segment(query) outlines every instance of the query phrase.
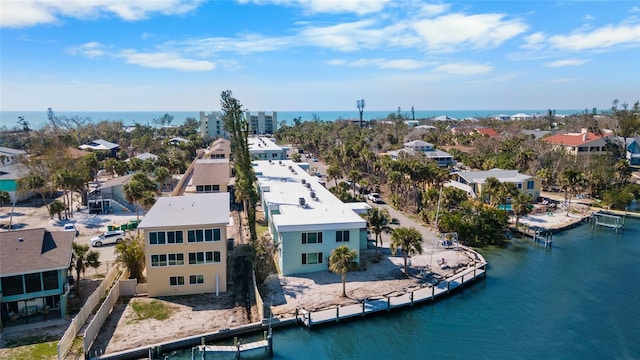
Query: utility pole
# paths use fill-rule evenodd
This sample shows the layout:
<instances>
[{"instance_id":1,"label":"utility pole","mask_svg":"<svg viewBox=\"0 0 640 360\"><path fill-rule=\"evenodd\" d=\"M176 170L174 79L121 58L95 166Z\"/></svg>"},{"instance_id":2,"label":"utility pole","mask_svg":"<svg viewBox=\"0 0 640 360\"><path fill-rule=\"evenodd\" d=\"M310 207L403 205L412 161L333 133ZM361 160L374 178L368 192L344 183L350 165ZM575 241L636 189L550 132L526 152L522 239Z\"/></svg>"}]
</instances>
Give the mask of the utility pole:
<instances>
[{"instance_id":1,"label":"utility pole","mask_svg":"<svg viewBox=\"0 0 640 360\"><path fill-rule=\"evenodd\" d=\"M361 100L357 100L357 107L359 111L360 119L360 127L362 130L363 126L363 111L365 107L365 100L363 99L359 99Z\"/></svg>"}]
</instances>

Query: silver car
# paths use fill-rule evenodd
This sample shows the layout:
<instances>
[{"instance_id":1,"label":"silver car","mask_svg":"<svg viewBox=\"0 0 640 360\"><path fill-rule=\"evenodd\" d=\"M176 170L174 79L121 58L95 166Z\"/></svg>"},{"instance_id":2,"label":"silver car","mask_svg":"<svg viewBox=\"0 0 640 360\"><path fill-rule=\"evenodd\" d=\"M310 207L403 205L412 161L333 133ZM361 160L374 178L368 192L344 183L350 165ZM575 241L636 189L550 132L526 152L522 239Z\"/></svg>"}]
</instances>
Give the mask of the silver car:
<instances>
[{"instance_id":1,"label":"silver car","mask_svg":"<svg viewBox=\"0 0 640 360\"><path fill-rule=\"evenodd\" d=\"M95 247L99 247L105 244L112 243L121 243L125 235L125 232L121 230L114 230L112 231L107 231L100 235L90 239L91 246Z\"/></svg>"}]
</instances>

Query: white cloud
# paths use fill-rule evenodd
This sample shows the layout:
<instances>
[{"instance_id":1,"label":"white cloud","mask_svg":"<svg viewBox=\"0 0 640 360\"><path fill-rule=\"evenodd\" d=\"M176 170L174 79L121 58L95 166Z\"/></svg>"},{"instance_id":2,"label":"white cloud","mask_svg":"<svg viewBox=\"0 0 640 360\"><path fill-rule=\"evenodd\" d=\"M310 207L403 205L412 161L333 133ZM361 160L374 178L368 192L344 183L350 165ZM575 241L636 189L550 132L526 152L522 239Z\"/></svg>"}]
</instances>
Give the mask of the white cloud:
<instances>
[{"instance_id":1,"label":"white cloud","mask_svg":"<svg viewBox=\"0 0 640 360\"><path fill-rule=\"evenodd\" d=\"M272 4L282 6L296 6L304 9L308 13L354 13L358 15L362 15L380 12L392 0L240 0L239 2L244 4L248 3L252 3L260 5Z\"/></svg>"},{"instance_id":2,"label":"white cloud","mask_svg":"<svg viewBox=\"0 0 640 360\"><path fill-rule=\"evenodd\" d=\"M197 8L203 0L95 0L73 1L25 0L3 0L0 15L0 27L26 27L41 24L57 23L61 17L71 17L80 19L97 18L104 16L115 16L128 21L134 21L144 19L153 13L159 13L167 15L182 14Z\"/></svg>"},{"instance_id":3,"label":"white cloud","mask_svg":"<svg viewBox=\"0 0 640 360\"><path fill-rule=\"evenodd\" d=\"M425 43L429 50L446 51L452 51L459 50L459 47L484 48L493 48L514 37L526 31L529 27L522 21L517 19L507 20L504 14L488 14L466 15L458 13L454 13L435 18L415 21L412 26Z\"/></svg>"},{"instance_id":4,"label":"white cloud","mask_svg":"<svg viewBox=\"0 0 640 360\"><path fill-rule=\"evenodd\" d=\"M577 59L568 59L566 60L562 60L550 62L543 64L547 67L555 67L574 66L579 66L585 63L586 62L585 60Z\"/></svg>"},{"instance_id":5,"label":"white cloud","mask_svg":"<svg viewBox=\"0 0 640 360\"><path fill-rule=\"evenodd\" d=\"M391 59L375 58L373 59L361 59L353 61L348 61L339 59L335 59L327 61L327 64L337 66L362 67L371 66L383 69L409 70L413 70L425 67L428 63L419 61L412 59Z\"/></svg>"},{"instance_id":6,"label":"white cloud","mask_svg":"<svg viewBox=\"0 0 640 360\"><path fill-rule=\"evenodd\" d=\"M536 32L524 38L525 42L525 44L521 47L528 50L540 50L544 47L544 43L546 39L546 35L544 33L540 32Z\"/></svg>"},{"instance_id":7,"label":"white cloud","mask_svg":"<svg viewBox=\"0 0 640 360\"><path fill-rule=\"evenodd\" d=\"M595 19L595 17L590 14L587 14L582 18L586 21L590 21Z\"/></svg>"},{"instance_id":8,"label":"white cloud","mask_svg":"<svg viewBox=\"0 0 640 360\"><path fill-rule=\"evenodd\" d=\"M143 53L132 50L125 50L114 56L122 58L128 63L150 68L165 69L172 69L182 71L209 71L215 69L215 64L210 61L186 59L176 54L156 52L157 53Z\"/></svg>"},{"instance_id":9,"label":"white cloud","mask_svg":"<svg viewBox=\"0 0 640 360\"><path fill-rule=\"evenodd\" d=\"M455 75L476 75L488 73L492 71L493 67L489 65L464 62L465 63L452 63L438 66L434 70L437 72L442 72Z\"/></svg>"},{"instance_id":10,"label":"white cloud","mask_svg":"<svg viewBox=\"0 0 640 360\"><path fill-rule=\"evenodd\" d=\"M97 42L90 42L77 46L71 47L67 49L67 53L74 55L80 55L85 56L91 58L95 58L100 57L105 55L105 46Z\"/></svg>"},{"instance_id":11,"label":"white cloud","mask_svg":"<svg viewBox=\"0 0 640 360\"><path fill-rule=\"evenodd\" d=\"M558 84L572 82L578 80L574 78L556 78L550 80L550 83L554 84Z\"/></svg>"},{"instance_id":12,"label":"white cloud","mask_svg":"<svg viewBox=\"0 0 640 360\"><path fill-rule=\"evenodd\" d=\"M609 25L590 31L575 32L569 35L557 35L549 37L549 42L551 46L557 49L578 51L587 50L598 50L610 48L622 45L640 45L640 24L630 25Z\"/></svg>"},{"instance_id":13,"label":"white cloud","mask_svg":"<svg viewBox=\"0 0 640 360\"><path fill-rule=\"evenodd\" d=\"M267 37L257 34L242 34L235 38L217 37L213 37L197 39L192 39L180 41L171 41L164 44L166 46L176 48L186 52L195 54L202 57L210 56L214 54L225 52L230 52L242 54L250 54L254 53L274 51L289 47L291 42L291 37Z\"/></svg>"}]
</instances>

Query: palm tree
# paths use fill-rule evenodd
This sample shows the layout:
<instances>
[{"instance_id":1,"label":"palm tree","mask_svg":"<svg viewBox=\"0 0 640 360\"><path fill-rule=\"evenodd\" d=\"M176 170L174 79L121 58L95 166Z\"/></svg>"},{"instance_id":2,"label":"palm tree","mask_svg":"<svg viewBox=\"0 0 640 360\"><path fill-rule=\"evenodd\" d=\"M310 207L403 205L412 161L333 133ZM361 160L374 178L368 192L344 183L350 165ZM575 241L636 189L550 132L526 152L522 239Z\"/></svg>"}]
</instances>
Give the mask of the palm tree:
<instances>
[{"instance_id":1,"label":"palm tree","mask_svg":"<svg viewBox=\"0 0 640 360\"><path fill-rule=\"evenodd\" d=\"M48 206L45 199L44 193L46 185L46 181L44 177L38 174L32 173L18 180L18 189L25 191L33 191L38 193L41 195L43 203L48 209Z\"/></svg>"},{"instance_id":2,"label":"palm tree","mask_svg":"<svg viewBox=\"0 0 640 360\"><path fill-rule=\"evenodd\" d=\"M373 207L367 211L364 216L367 222L368 226L375 235L375 253L374 262L378 262L378 244L380 240L380 245L382 245L382 241L381 236L382 232L391 233L393 230L389 225L391 221L391 217L387 209L383 208Z\"/></svg>"},{"instance_id":3,"label":"palm tree","mask_svg":"<svg viewBox=\"0 0 640 360\"><path fill-rule=\"evenodd\" d=\"M348 175L349 180L353 183L351 183L354 198L356 198L356 186L357 182L361 179L361 175L359 171L355 170L351 170Z\"/></svg>"},{"instance_id":4,"label":"palm tree","mask_svg":"<svg viewBox=\"0 0 640 360\"><path fill-rule=\"evenodd\" d=\"M572 194L577 192L581 185L583 177L583 173L574 169L568 168L563 171L560 177L561 184L562 184L565 191L565 198L567 198L567 211L566 215L569 215Z\"/></svg>"},{"instance_id":5,"label":"palm tree","mask_svg":"<svg viewBox=\"0 0 640 360\"><path fill-rule=\"evenodd\" d=\"M156 184L143 173L136 173L128 183L124 185L125 199L131 203L135 203L136 207L136 214L139 222L139 207L145 203L145 205L149 205L149 193L154 193L156 190Z\"/></svg>"},{"instance_id":6,"label":"palm tree","mask_svg":"<svg viewBox=\"0 0 640 360\"><path fill-rule=\"evenodd\" d=\"M352 267L353 260L357 258L357 252L351 249L346 245L340 245L334 249L331 253L329 260L329 269L330 271L341 275L342 281L343 291L342 296L346 298L346 276L349 271Z\"/></svg>"},{"instance_id":7,"label":"palm tree","mask_svg":"<svg viewBox=\"0 0 640 360\"><path fill-rule=\"evenodd\" d=\"M117 256L115 261L126 266L129 271L129 279L137 279L140 283L145 264L145 256L144 247L141 235L129 235L121 242L115 245L115 252Z\"/></svg>"},{"instance_id":8,"label":"palm tree","mask_svg":"<svg viewBox=\"0 0 640 360\"><path fill-rule=\"evenodd\" d=\"M72 266L76 271L76 293L79 294L80 274L84 274L86 268L91 267L95 269L100 266L99 253L90 249L89 245L85 244L79 244L73 241L72 246L73 251L72 258Z\"/></svg>"},{"instance_id":9,"label":"palm tree","mask_svg":"<svg viewBox=\"0 0 640 360\"><path fill-rule=\"evenodd\" d=\"M502 182L498 190L499 197L504 207L505 212L507 209L507 203L509 198L513 198L515 196L519 193L519 191L516 185L516 184L509 182Z\"/></svg>"},{"instance_id":10,"label":"palm tree","mask_svg":"<svg viewBox=\"0 0 640 360\"><path fill-rule=\"evenodd\" d=\"M520 192L519 191L512 201L512 210L516 216L515 227L518 227L518 224L520 217L526 215L530 213L532 209L531 201L532 201L531 195Z\"/></svg>"},{"instance_id":11,"label":"palm tree","mask_svg":"<svg viewBox=\"0 0 640 360\"><path fill-rule=\"evenodd\" d=\"M341 168L339 166L331 164L327 169L327 178L329 181L333 180L335 181L335 185L337 188L338 184L338 179L342 178L343 173Z\"/></svg>"},{"instance_id":12,"label":"palm tree","mask_svg":"<svg viewBox=\"0 0 640 360\"><path fill-rule=\"evenodd\" d=\"M171 177L170 170L165 167L159 167L155 169L154 174L155 180L160 183L160 189L162 190L167 182ZM173 189L173 182L172 184L172 191Z\"/></svg>"},{"instance_id":13,"label":"palm tree","mask_svg":"<svg viewBox=\"0 0 640 360\"><path fill-rule=\"evenodd\" d=\"M482 190L482 200L494 206L500 203L500 198L498 194L501 184L501 182L497 178L493 177L488 177L483 185Z\"/></svg>"},{"instance_id":14,"label":"palm tree","mask_svg":"<svg viewBox=\"0 0 640 360\"><path fill-rule=\"evenodd\" d=\"M67 208L65 204L62 202L56 199L50 204L49 209L49 214L53 220L53 215L57 215L59 220L62 220L62 214L65 210Z\"/></svg>"},{"instance_id":15,"label":"palm tree","mask_svg":"<svg viewBox=\"0 0 640 360\"><path fill-rule=\"evenodd\" d=\"M393 231L390 247L392 253L395 253L399 249L401 249L404 260L404 271L407 276L408 274L407 259L409 255L415 253L422 254L422 246L423 238L419 231L414 228L398 227Z\"/></svg>"}]
</instances>

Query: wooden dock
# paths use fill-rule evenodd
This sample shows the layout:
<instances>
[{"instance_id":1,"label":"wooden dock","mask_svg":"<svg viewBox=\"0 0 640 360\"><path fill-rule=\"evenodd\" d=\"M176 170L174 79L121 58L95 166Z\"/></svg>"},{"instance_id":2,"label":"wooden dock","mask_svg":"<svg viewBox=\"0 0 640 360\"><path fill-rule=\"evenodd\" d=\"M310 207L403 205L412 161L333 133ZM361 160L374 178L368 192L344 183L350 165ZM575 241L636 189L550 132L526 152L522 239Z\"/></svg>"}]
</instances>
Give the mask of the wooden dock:
<instances>
[{"instance_id":1,"label":"wooden dock","mask_svg":"<svg viewBox=\"0 0 640 360\"><path fill-rule=\"evenodd\" d=\"M432 300L447 295L453 290L474 281L479 278L486 278L486 263L481 263L475 267L461 272L435 285L421 288L398 296L388 297L385 299L365 299L359 304L355 304L344 306L339 306L332 309L310 312L303 309L297 311L297 317L298 321L310 328L315 325L337 322L355 317L363 317L367 315L388 311L398 308L405 307Z\"/></svg>"},{"instance_id":2,"label":"wooden dock","mask_svg":"<svg viewBox=\"0 0 640 360\"><path fill-rule=\"evenodd\" d=\"M239 359L242 353L250 351L263 349L266 350L269 356L273 356L273 350L272 333L270 329L269 332L265 331L265 339L251 342L243 343L240 342L236 336L234 339L234 345L202 345L192 348L192 360L196 360L198 354L200 359L204 360L207 358L207 354L234 353L236 354L236 359Z\"/></svg>"}]
</instances>

